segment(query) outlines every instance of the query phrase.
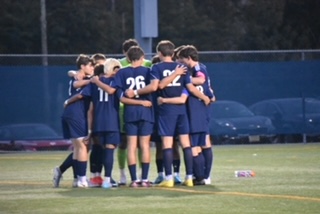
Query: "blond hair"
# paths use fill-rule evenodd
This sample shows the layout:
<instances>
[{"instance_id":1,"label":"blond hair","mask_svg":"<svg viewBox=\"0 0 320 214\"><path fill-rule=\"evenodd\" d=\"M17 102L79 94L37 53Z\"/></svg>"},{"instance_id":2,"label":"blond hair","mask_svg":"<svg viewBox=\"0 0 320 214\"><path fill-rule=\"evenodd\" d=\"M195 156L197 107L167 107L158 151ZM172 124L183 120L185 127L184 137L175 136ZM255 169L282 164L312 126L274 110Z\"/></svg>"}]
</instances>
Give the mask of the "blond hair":
<instances>
[{"instance_id":1,"label":"blond hair","mask_svg":"<svg viewBox=\"0 0 320 214\"><path fill-rule=\"evenodd\" d=\"M107 75L111 75L114 71L116 67L121 68L121 64L120 63L117 59L113 58L107 58L104 64L104 73Z\"/></svg>"}]
</instances>

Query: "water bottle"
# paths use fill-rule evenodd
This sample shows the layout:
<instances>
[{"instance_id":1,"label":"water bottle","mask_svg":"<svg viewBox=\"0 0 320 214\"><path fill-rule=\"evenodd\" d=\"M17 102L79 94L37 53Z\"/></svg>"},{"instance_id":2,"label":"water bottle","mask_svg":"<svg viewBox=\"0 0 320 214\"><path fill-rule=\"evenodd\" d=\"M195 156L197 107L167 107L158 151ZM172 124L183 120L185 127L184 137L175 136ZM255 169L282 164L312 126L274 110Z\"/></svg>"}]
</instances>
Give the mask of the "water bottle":
<instances>
[{"instance_id":1,"label":"water bottle","mask_svg":"<svg viewBox=\"0 0 320 214\"><path fill-rule=\"evenodd\" d=\"M240 171L235 171L235 177L253 177L255 176L255 172L251 170L242 170Z\"/></svg>"}]
</instances>

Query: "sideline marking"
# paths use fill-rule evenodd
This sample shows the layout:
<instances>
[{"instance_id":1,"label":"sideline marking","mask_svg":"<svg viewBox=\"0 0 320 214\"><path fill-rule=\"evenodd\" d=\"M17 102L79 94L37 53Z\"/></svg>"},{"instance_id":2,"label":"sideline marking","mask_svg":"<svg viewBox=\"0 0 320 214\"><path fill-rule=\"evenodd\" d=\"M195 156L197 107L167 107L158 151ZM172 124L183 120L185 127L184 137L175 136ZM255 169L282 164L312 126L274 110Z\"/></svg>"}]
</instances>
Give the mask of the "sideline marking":
<instances>
[{"instance_id":1,"label":"sideline marking","mask_svg":"<svg viewBox=\"0 0 320 214\"><path fill-rule=\"evenodd\" d=\"M307 197L303 196L287 195L282 195L260 194L256 193L234 192L215 192L199 190L185 189L175 188L153 187L151 189L164 190L168 191L181 192L199 194L223 195L236 196L241 196L259 198L283 199L293 200L304 201L320 202L320 198ZM8 185L12 184L19 185L26 185L41 186L45 186L49 188L58 189L60 188L53 188L51 183L50 182L42 181L37 182L33 181L28 181L24 182L18 181L0 181L0 185ZM146 188L141 188L141 190L151 190L147 188ZM61 189L65 189L64 185ZM119 187L120 190L124 187ZM88 188L91 189L95 189L93 188ZM69 188L72 189L74 188Z\"/></svg>"},{"instance_id":2,"label":"sideline marking","mask_svg":"<svg viewBox=\"0 0 320 214\"><path fill-rule=\"evenodd\" d=\"M164 190L180 192L185 192L199 194L203 194L222 195L243 196L259 198L271 198L276 199L274 198L283 199L297 200L304 201L309 201L320 202L320 198L316 198L300 196L288 195L279 195L261 194L255 193L235 192L213 192L198 190L179 189L175 188L169 188L157 187L157 189Z\"/></svg>"}]
</instances>

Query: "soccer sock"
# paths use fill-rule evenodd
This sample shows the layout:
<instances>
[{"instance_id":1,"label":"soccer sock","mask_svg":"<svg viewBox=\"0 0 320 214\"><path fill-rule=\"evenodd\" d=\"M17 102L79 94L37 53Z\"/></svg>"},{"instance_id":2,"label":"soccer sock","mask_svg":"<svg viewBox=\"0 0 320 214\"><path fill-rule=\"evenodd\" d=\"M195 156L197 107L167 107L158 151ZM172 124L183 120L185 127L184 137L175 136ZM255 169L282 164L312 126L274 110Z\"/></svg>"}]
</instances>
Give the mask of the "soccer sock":
<instances>
[{"instance_id":1,"label":"soccer sock","mask_svg":"<svg viewBox=\"0 0 320 214\"><path fill-rule=\"evenodd\" d=\"M78 165L77 170L77 175L81 177L86 176L87 162L88 161L77 161L77 167Z\"/></svg>"},{"instance_id":2,"label":"soccer sock","mask_svg":"<svg viewBox=\"0 0 320 214\"><path fill-rule=\"evenodd\" d=\"M204 176L205 178L209 178L210 176L211 170L213 163L213 155L212 148L204 148L206 149L202 149L202 153L204 158Z\"/></svg>"},{"instance_id":3,"label":"soccer sock","mask_svg":"<svg viewBox=\"0 0 320 214\"><path fill-rule=\"evenodd\" d=\"M67 157L59 167L61 174L62 174L69 168L73 166L73 158L72 160L73 156L73 153L70 153Z\"/></svg>"},{"instance_id":4,"label":"soccer sock","mask_svg":"<svg viewBox=\"0 0 320 214\"><path fill-rule=\"evenodd\" d=\"M105 149L104 150L104 165L105 173L105 177L111 177L111 175L113 167L114 157L113 159L114 155L114 149L111 149L107 148Z\"/></svg>"},{"instance_id":5,"label":"soccer sock","mask_svg":"<svg viewBox=\"0 0 320 214\"><path fill-rule=\"evenodd\" d=\"M204 168L202 164L201 157L203 155L198 155L193 157L193 163L194 175L197 181L198 180L202 180L203 178L204 170L203 170Z\"/></svg>"},{"instance_id":6,"label":"soccer sock","mask_svg":"<svg viewBox=\"0 0 320 214\"><path fill-rule=\"evenodd\" d=\"M97 153L98 158L97 159L96 174L97 176L101 176L102 169L103 167L104 151L103 147L101 146L99 146L99 149Z\"/></svg>"},{"instance_id":7,"label":"soccer sock","mask_svg":"<svg viewBox=\"0 0 320 214\"><path fill-rule=\"evenodd\" d=\"M132 181L136 181L137 180L136 171L136 164L131 164L133 165L128 165L129 170L131 178Z\"/></svg>"},{"instance_id":8,"label":"soccer sock","mask_svg":"<svg viewBox=\"0 0 320 214\"><path fill-rule=\"evenodd\" d=\"M125 167L127 154L126 153L126 149L122 149L118 148L117 153L119 168L120 169L124 169Z\"/></svg>"},{"instance_id":9,"label":"soccer sock","mask_svg":"<svg viewBox=\"0 0 320 214\"><path fill-rule=\"evenodd\" d=\"M163 149L163 163L165 171L165 175L168 176L172 175L172 168L173 156L173 152L172 148L167 148L169 149Z\"/></svg>"},{"instance_id":10,"label":"soccer sock","mask_svg":"<svg viewBox=\"0 0 320 214\"><path fill-rule=\"evenodd\" d=\"M78 161L76 159L72 159L72 164L73 174L73 178L76 179L77 179L78 171Z\"/></svg>"},{"instance_id":11,"label":"soccer sock","mask_svg":"<svg viewBox=\"0 0 320 214\"><path fill-rule=\"evenodd\" d=\"M148 180L148 176L150 163L143 163L141 164L142 166L142 181L147 181Z\"/></svg>"},{"instance_id":12,"label":"soccer sock","mask_svg":"<svg viewBox=\"0 0 320 214\"><path fill-rule=\"evenodd\" d=\"M163 171L163 159L156 159L156 163L157 171L158 173L162 173Z\"/></svg>"},{"instance_id":13,"label":"soccer sock","mask_svg":"<svg viewBox=\"0 0 320 214\"><path fill-rule=\"evenodd\" d=\"M189 176L193 174L193 158L192 154L191 147L187 147L183 149L184 156L184 160L185 164L186 175L190 175Z\"/></svg>"},{"instance_id":14,"label":"soccer sock","mask_svg":"<svg viewBox=\"0 0 320 214\"><path fill-rule=\"evenodd\" d=\"M174 159L173 162L173 169L175 173L179 173L180 171L180 165L181 163L180 159Z\"/></svg>"},{"instance_id":15,"label":"soccer sock","mask_svg":"<svg viewBox=\"0 0 320 214\"><path fill-rule=\"evenodd\" d=\"M99 156L98 158L99 154L99 147L101 147L97 144L93 144L91 148L90 157L90 165L89 163L90 168L90 172L93 173L98 172L98 168Z\"/></svg>"}]
</instances>

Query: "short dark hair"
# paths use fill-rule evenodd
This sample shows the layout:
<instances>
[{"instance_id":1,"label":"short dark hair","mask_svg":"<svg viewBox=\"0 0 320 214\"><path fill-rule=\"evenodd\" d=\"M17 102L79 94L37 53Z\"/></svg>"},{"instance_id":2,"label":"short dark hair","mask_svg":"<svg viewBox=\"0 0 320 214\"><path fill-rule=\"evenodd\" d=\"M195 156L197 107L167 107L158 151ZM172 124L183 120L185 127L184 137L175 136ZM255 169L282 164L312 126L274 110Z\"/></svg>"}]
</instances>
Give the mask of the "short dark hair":
<instances>
[{"instance_id":1,"label":"short dark hair","mask_svg":"<svg viewBox=\"0 0 320 214\"><path fill-rule=\"evenodd\" d=\"M137 40L131 38L126 40L125 40L122 45L122 48L123 52L127 53L130 47L135 46L139 46L139 42L138 44Z\"/></svg>"},{"instance_id":2,"label":"short dark hair","mask_svg":"<svg viewBox=\"0 0 320 214\"><path fill-rule=\"evenodd\" d=\"M182 58L186 58L190 57L193 61L199 61L199 57L198 52L195 46L191 45L186 45L186 46L182 48L179 52L179 57Z\"/></svg>"},{"instance_id":3,"label":"short dark hair","mask_svg":"<svg viewBox=\"0 0 320 214\"><path fill-rule=\"evenodd\" d=\"M144 52L141 47L137 46L134 46L130 47L127 53L127 56L130 62L136 61L140 59L143 55L144 57Z\"/></svg>"},{"instance_id":4,"label":"short dark hair","mask_svg":"<svg viewBox=\"0 0 320 214\"><path fill-rule=\"evenodd\" d=\"M106 60L106 58L104 54L100 53L97 53L93 55L92 54L91 58L94 64L97 64L95 63L99 60Z\"/></svg>"},{"instance_id":5,"label":"short dark hair","mask_svg":"<svg viewBox=\"0 0 320 214\"><path fill-rule=\"evenodd\" d=\"M87 65L91 63L92 64L93 62L91 58L87 55L83 54L81 54L77 57L76 62L77 68L80 69L81 67L81 65Z\"/></svg>"},{"instance_id":6,"label":"short dark hair","mask_svg":"<svg viewBox=\"0 0 320 214\"><path fill-rule=\"evenodd\" d=\"M151 63L154 64L161 62L159 55L154 55L152 58Z\"/></svg>"},{"instance_id":7,"label":"short dark hair","mask_svg":"<svg viewBox=\"0 0 320 214\"><path fill-rule=\"evenodd\" d=\"M157 52L159 52L164 56L173 56L174 52L175 46L171 41L167 40L163 40L159 42L156 48Z\"/></svg>"},{"instance_id":8,"label":"short dark hair","mask_svg":"<svg viewBox=\"0 0 320 214\"><path fill-rule=\"evenodd\" d=\"M94 75L101 76L99 75L104 74L104 65L100 65L102 64L95 66L94 71Z\"/></svg>"}]
</instances>

